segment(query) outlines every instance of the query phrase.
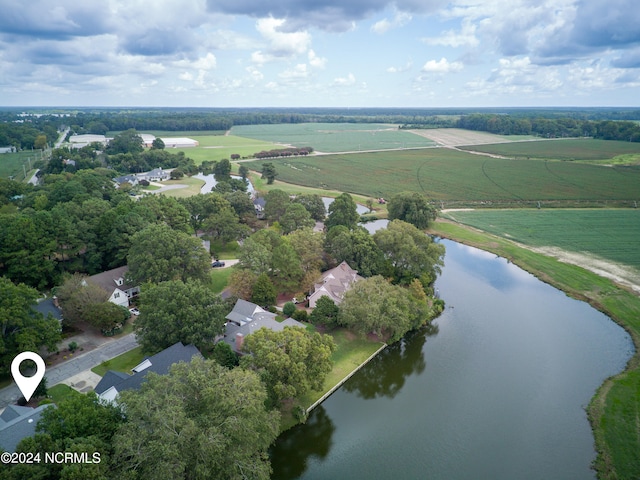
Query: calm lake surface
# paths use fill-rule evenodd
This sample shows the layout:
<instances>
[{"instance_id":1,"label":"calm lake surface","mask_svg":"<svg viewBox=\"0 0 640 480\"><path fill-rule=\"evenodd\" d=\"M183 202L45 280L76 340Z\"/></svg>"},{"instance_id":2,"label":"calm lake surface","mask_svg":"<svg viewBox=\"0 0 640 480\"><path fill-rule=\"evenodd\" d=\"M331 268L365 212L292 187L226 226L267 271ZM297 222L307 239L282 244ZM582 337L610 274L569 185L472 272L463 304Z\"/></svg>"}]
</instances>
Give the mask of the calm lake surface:
<instances>
[{"instance_id":1,"label":"calm lake surface","mask_svg":"<svg viewBox=\"0 0 640 480\"><path fill-rule=\"evenodd\" d=\"M440 329L434 336L418 331L386 349L313 412L305 425L298 426L281 435L272 451L273 479L494 479L583 479L596 478L589 466L595 457L593 438L584 408L605 378L622 370L633 352L633 344L627 333L604 315L582 302L576 301L495 255L445 240L447 251L443 273L435 285L448 307L436 321Z\"/></svg>"}]
</instances>

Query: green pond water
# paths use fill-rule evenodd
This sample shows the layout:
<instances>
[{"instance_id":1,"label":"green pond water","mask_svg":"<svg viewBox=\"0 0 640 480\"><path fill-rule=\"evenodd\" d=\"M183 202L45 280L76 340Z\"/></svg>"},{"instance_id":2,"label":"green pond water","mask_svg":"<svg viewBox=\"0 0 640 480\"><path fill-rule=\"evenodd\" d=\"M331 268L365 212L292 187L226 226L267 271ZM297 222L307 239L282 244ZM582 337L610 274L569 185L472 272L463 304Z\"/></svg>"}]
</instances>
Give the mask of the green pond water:
<instances>
[{"instance_id":1,"label":"green pond water","mask_svg":"<svg viewBox=\"0 0 640 480\"><path fill-rule=\"evenodd\" d=\"M274 479L519 479L588 479L596 477L590 466L595 457L592 434L584 409L603 379L622 370L635 349L628 334L604 315L582 302L576 301L497 256L449 241L443 241L447 250L443 272L435 285L448 307L437 321L438 333L415 332L385 350L310 414L308 421L280 435L271 452Z\"/></svg>"}]
</instances>

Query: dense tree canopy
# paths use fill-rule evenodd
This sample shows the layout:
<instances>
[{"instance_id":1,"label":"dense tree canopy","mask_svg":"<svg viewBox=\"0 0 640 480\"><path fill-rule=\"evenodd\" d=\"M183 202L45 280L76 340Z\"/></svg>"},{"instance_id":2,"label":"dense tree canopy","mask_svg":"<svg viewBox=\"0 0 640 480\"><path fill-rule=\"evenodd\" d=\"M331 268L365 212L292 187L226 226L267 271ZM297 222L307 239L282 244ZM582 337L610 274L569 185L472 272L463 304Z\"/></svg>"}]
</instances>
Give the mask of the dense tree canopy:
<instances>
[{"instance_id":1,"label":"dense tree canopy","mask_svg":"<svg viewBox=\"0 0 640 480\"><path fill-rule=\"evenodd\" d=\"M388 224L387 228L378 230L372 237L382 253L393 277L396 282L407 284L414 278L420 278L425 286L432 285L440 271L441 266L443 266L444 246L436 242L412 225L400 220L394 220Z\"/></svg>"},{"instance_id":2,"label":"dense tree canopy","mask_svg":"<svg viewBox=\"0 0 640 480\"><path fill-rule=\"evenodd\" d=\"M127 413L127 422L120 427L113 440L116 470L120 478L131 480L159 478L184 479L221 479L240 480L246 478L268 480L271 472L267 450L278 434L279 413L265 410L264 404L267 397L263 384L255 373L237 368L230 370L219 365L214 361L195 358L189 363L174 364L168 375L149 374L139 391L124 391L118 399Z\"/></svg>"},{"instance_id":3,"label":"dense tree canopy","mask_svg":"<svg viewBox=\"0 0 640 480\"><path fill-rule=\"evenodd\" d=\"M305 207L310 214L313 219L317 221L324 221L326 214L326 208L324 204L323 200L321 196L316 194L298 194L293 200L294 203L299 203Z\"/></svg>"},{"instance_id":4,"label":"dense tree canopy","mask_svg":"<svg viewBox=\"0 0 640 480\"><path fill-rule=\"evenodd\" d=\"M167 224L152 224L134 235L128 257L129 275L132 283L140 284L147 282L157 283L170 280L206 279L210 270L210 254L204 249L200 239L179 231L172 230Z\"/></svg>"},{"instance_id":5,"label":"dense tree canopy","mask_svg":"<svg viewBox=\"0 0 640 480\"><path fill-rule=\"evenodd\" d=\"M389 220L399 219L409 223L422 230L428 227L429 222L435 220L437 213L436 209L430 205L426 198L421 194L417 192L405 192L392 196L387 205L388 211L388 216Z\"/></svg>"},{"instance_id":6,"label":"dense tree canopy","mask_svg":"<svg viewBox=\"0 0 640 480\"><path fill-rule=\"evenodd\" d=\"M120 153L125 154L129 153L134 154L143 152L143 140L135 129L128 129L115 136L108 144L107 151L110 154L118 154Z\"/></svg>"},{"instance_id":7,"label":"dense tree canopy","mask_svg":"<svg viewBox=\"0 0 640 480\"><path fill-rule=\"evenodd\" d=\"M306 227L313 227L315 223L308 211L304 206L298 203L290 203L287 207L284 213L280 219L280 224L284 233L286 234L298 229Z\"/></svg>"},{"instance_id":8,"label":"dense tree canopy","mask_svg":"<svg viewBox=\"0 0 640 480\"><path fill-rule=\"evenodd\" d=\"M60 326L58 320L50 316L45 318L38 312L33 309L39 294L36 290L23 284L14 285L7 277L0 277L0 338L0 373L7 374L10 370L11 362L16 355L24 351L32 351L37 352L44 346L55 352L56 344L60 339Z\"/></svg>"},{"instance_id":9,"label":"dense tree canopy","mask_svg":"<svg viewBox=\"0 0 640 480\"><path fill-rule=\"evenodd\" d=\"M407 332L418 327L431 319L431 312L425 299L417 297L413 294L413 290L389 283L382 276L376 276L356 282L350 290L346 292L340 305L338 319L339 323L362 334L373 333L392 342L398 341Z\"/></svg>"},{"instance_id":10,"label":"dense tree canopy","mask_svg":"<svg viewBox=\"0 0 640 480\"><path fill-rule=\"evenodd\" d=\"M276 404L285 399L295 397L303 394L309 390L321 390L326 376L331 370L332 366L331 354L336 347L332 337L316 333L309 333L304 328L296 327L286 327L281 331L274 331L270 329L263 328L245 338L242 351L249 353L241 359L241 367L255 371L259 374L267 388L271 400Z\"/></svg>"},{"instance_id":11,"label":"dense tree canopy","mask_svg":"<svg viewBox=\"0 0 640 480\"><path fill-rule=\"evenodd\" d=\"M12 466L5 478L10 480L37 479L85 479L100 480L111 478L110 472L113 436L125 419L120 408L111 404L105 404L100 401L95 393L82 394L72 391L68 396L57 404L57 408L48 408L43 412L37 427L37 435L23 439L18 446L17 452L40 452L42 461L31 464L17 464ZM100 453L100 462L92 463L44 462L45 453L66 452L87 453L89 459L94 460L93 454Z\"/></svg>"},{"instance_id":12,"label":"dense tree canopy","mask_svg":"<svg viewBox=\"0 0 640 480\"><path fill-rule=\"evenodd\" d=\"M147 285L140 294L140 314L135 323L135 329L140 343L146 352L155 353L180 341L186 344L193 344L200 349L212 347L216 336L224 332L225 316L231 311L226 302L205 285L199 282L174 280L162 282L156 285Z\"/></svg>"},{"instance_id":13,"label":"dense tree canopy","mask_svg":"<svg viewBox=\"0 0 640 480\"><path fill-rule=\"evenodd\" d=\"M326 228L329 229L335 226L341 225L351 229L356 227L360 217L357 211L357 205L349 193L343 193L337 197L329 206L329 214L325 224Z\"/></svg>"},{"instance_id":14,"label":"dense tree canopy","mask_svg":"<svg viewBox=\"0 0 640 480\"><path fill-rule=\"evenodd\" d=\"M367 277L382 273L384 268L384 259L381 251L367 230L361 227L350 230L346 226L339 225L330 229L326 236L325 247L328 253L339 263L345 261L363 276Z\"/></svg>"}]
</instances>

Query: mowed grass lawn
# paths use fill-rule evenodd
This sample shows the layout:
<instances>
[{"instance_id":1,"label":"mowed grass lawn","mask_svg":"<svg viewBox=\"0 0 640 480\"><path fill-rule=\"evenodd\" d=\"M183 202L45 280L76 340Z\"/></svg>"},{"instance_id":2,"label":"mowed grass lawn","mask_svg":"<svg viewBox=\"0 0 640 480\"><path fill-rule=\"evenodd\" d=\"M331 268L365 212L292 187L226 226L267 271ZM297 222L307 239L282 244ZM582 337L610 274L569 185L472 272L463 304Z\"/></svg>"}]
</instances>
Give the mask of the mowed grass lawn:
<instances>
[{"instance_id":1,"label":"mowed grass lawn","mask_svg":"<svg viewBox=\"0 0 640 480\"><path fill-rule=\"evenodd\" d=\"M427 138L404 130L400 130L397 125L387 124L329 123L302 123L298 124L247 125L232 127L231 132L235 135L282 144L288 144L297 147L304 147L311 146L314 150L322 152L347 152L373 150L423 147L434 146L435 142Z\"/></svg>"},{"instance_id":2,"label":"mowed grass lawn","mask_svg":"<svg viewBox=\"0 0 640 480\"><path fill-rule=\"evenodd\" d=\"M185 132L184 136L199 141L198 147L168 149L166 150L172 153L183 151L187 157L192 158L198 166L204 161L218 161L225 158L230 159L232 154L238 154L241 158L246 157L250 157L254 154L263 150L271 150L283 147L268 141L246 138L233 135L198 135L193 133Z\"/></svg>"},{"instance_id":3,"label":"mowed grass lawn","mask_svg":"<svg viewBox=\"0 0 640 480\"><path fill-rule=\"evenodd\" d=\"M141 363L145 356L142 352L142 347L140 346L125 353L106 361L91 369L91 371L103 377L108 370L111 370L131 374L131 369Z\"/></svg>"},{"instance_id":4,"label":"mowed grass lawn","mask_svg":"<svg viewBox=\"0 0 640 480\"><path fill-rule=\"evenodd\" d=\"M502 237L511 239L533 247L551 246L558 247L571 252L586 252L611 261L631 266L640 272L640 209L519 209L517 210L481 210L449 212L443 215L459 222Z\"/></svg>"},{"instance_id":5,"label":"mowed grass lawn","mask_svg":"<svg viewBox=\"0 0 640 480\"><path fill-rule=\"evenodd\" d=\"M201 189L205 182L205 181L197 178L184 176L182 179L176 180L170 180L161 182L163 186L178 185L186 185L186 187L163 191L159 194L177 198L184 198L201 193ZM153 190L148 193L156 193L158 190Z\"/></svg>"},{"instance_id":6,"label":"mowed grass lawn","mask_svg":"<svg viewBox=\"0 0 640 480\"><path fill-rule=\"evenodd\" d=\"M536 160L493 158L445 148L315 156L248 162L248 167L259 172L264 162L271 161L276 167L279 180L315 188L336 190L376 197L387 197L403 191L418 191L435 200L462 202L532 202L548 200L561 201L634 201L640 197L640 167L609 167L569 162ZM532 145L544 142L525 142Z\"/></svg>"}]
</instances>

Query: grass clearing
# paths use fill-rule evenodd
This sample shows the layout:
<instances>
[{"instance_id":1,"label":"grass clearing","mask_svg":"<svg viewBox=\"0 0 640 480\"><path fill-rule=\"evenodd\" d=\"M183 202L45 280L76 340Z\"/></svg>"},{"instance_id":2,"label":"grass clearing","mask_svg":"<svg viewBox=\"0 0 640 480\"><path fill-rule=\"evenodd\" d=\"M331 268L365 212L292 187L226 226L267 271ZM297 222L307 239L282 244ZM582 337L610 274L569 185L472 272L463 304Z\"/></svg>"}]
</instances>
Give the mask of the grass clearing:
<instances>
[{"instance_id":1,"label":"grass clearing","mask_svg":"<svg viewBox=\"0 0 640 480\"><path fill-rule=\"evenodd\" d=\"M279 144L300 147L310 146L321 152L346 152L393 149L427 147L434 146L435 142L425 137L414 134L406 130L400 130L397 125L387 124L328 123L302 123L298 124L247 125L232 127L231 132L236 135Z\"/></svg>"},{"instance_id":2,"label":"grass clearing","mask_svg":"<svg viewBox=\"0 0 640 480\"><path fill-rule=\"evenodd\" d=\"M234 270L233 266L228 268L222 268L212 269L211 274L211 289L216 293L221 293L228 284L229 278Z\"/></svg>"},{"instance_id":3,"label":"grass clearing","mask_svg":"<svg viewBox=\"0 0 640 480\"><path fill-rule=\"evenodd\" d=\"M176 186L187 185L183 188L177 188L169 190L165 190L157 193L171 197L180 198L184 198L199 194L203 185L205 184L205 181L194 177L185 177L178 180L168 180L160 183L164 186ZM156 193L157 192L149 192L151 193Z\"/></svg>"},{"instance_id":4,"label":"grass clearing","mask_svg":"<svg viewBox=\"0 0 640 480\"><path fill-rule=\"evenodd\" d=\"M238 154L242 158L247 158L260 151L281 148L283 147L268 141L242 137L234 135L197 135L192 132L185 132L184 136L190 137L199 142L199 146L186 148L171 148L166 150L172 153L183 151L187 157L192 158L198 166L204 161L218 161L224 158L229 159L232 154Z\"/></svg>"},{"instance_id":5,"label":"grass clearing","mask_svg":"<svg viewBox=\"0 0 640 480\"><path fill-rule=\"evenodd\" d=\"M48 395L51 399L53 403L57 404L63 400L71 396L80 394L72 388L65 384L58 384L48 389Z\"/></svg>"},{"instance_id":6,"label":"grass clearing","mask_svg":"<svg viewBox=\"0 0 640 480\"><path fill-rule=\"evenodd\" d=\"M140 363L141 363L145 356L142 352L142 347L140 346L125 353L106 361L91 369L91 371L103 377L108 370L113 370L125 373L131 374L131 369Z\"/></svg>"},{"instance_id":7,"label":"grass clearing","mask_svg":"<svg viewBox=\"0 0 640 480\"><path fill-rule=\"evenodd\" d=\"M25 169L27 173L27 179L31 177L29 174L35 161L42 159L42 150L30 150L13 153L4 153L0 154L0 177L5 178L13 176L15 181L21 181L25 180Z\"/></svg>"},{"instance_id":8,"label":"grass clearing","mask_svg":"<svg viewBox=\"0 0 640 480\"><path fill-rule=\"evenodd\" d=\"M638 419L640 415L640 353L638 349L640 342L640 298L610 281L580 267L567 264L519 246L512 241L455 224L441 220L434 223L429 232L492 252L507 259L546 282L575 298L586 301L609 316L629 332L636 347L636 352L629 362L625 371L609 379L600 387L591 401L587 410L594 434L598 455L594 465L600 478L640 478L640 436L638 432Z\"/></svg>"}]
</instances>

